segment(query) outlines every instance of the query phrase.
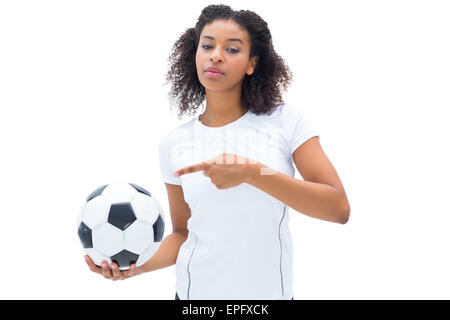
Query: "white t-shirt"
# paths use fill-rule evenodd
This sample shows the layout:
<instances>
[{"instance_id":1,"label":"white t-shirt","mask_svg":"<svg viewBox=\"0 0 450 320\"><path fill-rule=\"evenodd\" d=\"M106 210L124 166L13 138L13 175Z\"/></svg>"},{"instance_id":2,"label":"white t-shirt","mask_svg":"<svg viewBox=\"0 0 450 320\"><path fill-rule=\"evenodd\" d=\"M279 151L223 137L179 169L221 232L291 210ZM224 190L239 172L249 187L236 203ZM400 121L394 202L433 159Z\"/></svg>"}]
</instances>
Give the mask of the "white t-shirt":
<instances>
[{"instance_id":1,"label":"white t-shirt","mask_svg":"<svg viewBox=\"0 0 450 320\"><path fill-rule=\"evenodd\" d=\"M172 174L181 168L213 158L222 153L232 153L257 161L277 171L293 177L295 170L292 154L299 146L312 137L319 135L300 109L293 105L285 104L279 106L271 115L263 114L257 115L249 111L239 119L220 127L209 127L202 124L198 116L168 132L161 140L159 148L161 176L164 182L182 186L185 200L190 207L191 215L187 225L189 231L187 239L180 248L176 263L176 291L181 300L190 299L283 299L290 300L293 296L292 286L293 278L292 243L288 222L288 207L280 201L250 184L244 183L230 189L219 189L200 171L176 177Z\"/></svg>"}]
</instances>

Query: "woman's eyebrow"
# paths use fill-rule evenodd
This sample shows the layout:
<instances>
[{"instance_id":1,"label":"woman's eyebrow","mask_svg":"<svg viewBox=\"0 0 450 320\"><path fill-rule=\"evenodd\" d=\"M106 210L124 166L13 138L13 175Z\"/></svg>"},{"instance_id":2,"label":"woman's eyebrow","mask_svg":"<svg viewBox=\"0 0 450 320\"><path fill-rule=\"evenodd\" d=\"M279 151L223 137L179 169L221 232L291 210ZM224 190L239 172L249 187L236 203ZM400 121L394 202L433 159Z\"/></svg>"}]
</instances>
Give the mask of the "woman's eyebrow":
<instances>
[{"instance_id":1,"label":"woman's eyebrow","mask_svg":"<svg viewBox=\"0 0 450 320\"><path fill-rule=\"evenodd\" d=\"M243 45L243 41L241 39L237 38L230 38L225 41L237 41L242 43ZM202 38L207 38L212 40L216 40L211 36L204 35Z\"/></svg>"}]
</instances>

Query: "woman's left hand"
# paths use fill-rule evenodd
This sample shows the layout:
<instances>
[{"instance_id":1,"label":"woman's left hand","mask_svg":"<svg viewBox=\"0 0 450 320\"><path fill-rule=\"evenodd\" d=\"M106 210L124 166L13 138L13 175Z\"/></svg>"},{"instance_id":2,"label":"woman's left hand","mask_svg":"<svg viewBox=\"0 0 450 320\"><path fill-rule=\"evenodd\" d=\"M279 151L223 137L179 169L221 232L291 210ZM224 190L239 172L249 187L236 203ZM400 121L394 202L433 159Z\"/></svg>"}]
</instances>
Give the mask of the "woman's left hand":
<instances>
[{"instance_id":1,"label":"woman's left hand","mask_svg":"<svg viewBox=\"0 0 450 320\"><path fill-rule=\"evenodd\" d=\"M203 174L211 179L211 182L215 184L218 189L226 189L235 187L246 181L249 176L254 165L259 165L257 161L234 154L224 153L209 160L182 168L174 173L174 176L179 176L203 170Z\"/></svg>"}]
</instances>

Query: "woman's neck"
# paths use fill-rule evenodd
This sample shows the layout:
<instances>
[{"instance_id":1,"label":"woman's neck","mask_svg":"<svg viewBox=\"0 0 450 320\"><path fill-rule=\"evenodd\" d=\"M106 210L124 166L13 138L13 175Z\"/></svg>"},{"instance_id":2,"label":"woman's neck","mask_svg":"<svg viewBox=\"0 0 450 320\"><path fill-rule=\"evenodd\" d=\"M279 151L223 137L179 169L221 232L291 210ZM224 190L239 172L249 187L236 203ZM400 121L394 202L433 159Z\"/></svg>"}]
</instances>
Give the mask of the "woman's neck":
<instances>
[{"instance_id":1,"label":"woman's neck","mask_svg":"<svg viewBox=\"0 0 450 320\"><path fill-rule=\"evenodd\" d=\"M207 126L214 127L223 126L236 120L243 116L249 109L242 106L241 101L241 91L237 92L207 92L206 97L207 103L205 111L198 117L201 123Z\"/></svg>"},{"instance_id":2,"label":"woman's neck","mask_svg":"<svg viewBox=\"0 0 450 320\"><path fill-rule=\"evenodd\" d=\"M207 107L204 113L199 116L199 121L203 124L210 127L218 127L226 125L242 117L249 109L240 107L230 107L226 110L221 110L217 111Z\"/></svg>"}]
</instances>

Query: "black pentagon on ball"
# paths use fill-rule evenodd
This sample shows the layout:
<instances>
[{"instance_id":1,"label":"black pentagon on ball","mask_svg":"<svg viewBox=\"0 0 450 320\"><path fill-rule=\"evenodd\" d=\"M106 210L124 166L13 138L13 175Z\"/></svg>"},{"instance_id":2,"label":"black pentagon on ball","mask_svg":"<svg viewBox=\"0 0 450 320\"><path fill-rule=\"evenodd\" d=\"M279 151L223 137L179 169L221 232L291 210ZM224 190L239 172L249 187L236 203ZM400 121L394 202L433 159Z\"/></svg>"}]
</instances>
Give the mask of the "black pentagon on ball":
<instances>
[{"instance_id":1,"label":"black pentagon on ball","mask_svg":"<svg viewBox=\"0 0 450 320\"><path fill-rule=\"evenodd\" d=\"M156 221L153 225L154 241L154 242L158 242L161 241L164 233L164 221L161 215L159 215L157 220Z\"/></svg>"},{"instance_id":2,"label":"black pentagon on ball","mask_svg":"<svg viewBox=\"0 0 450 320\"><path fill-rule=\"evenodd\" d=\"M140 256L136 254L126 250L122 250L122 251L113 256L110 257L112 261L112 262L116 263L120 267L129 267L131 263L132 264L135 264L137 260Z\"/></svg>"},{"instance_id":3,"label":"black pentagon on ball","mask_svg":"<svg viewBox=\"0 0 450 320\"><path fill-rule=\"evenodd\" d=\"M89 201L98 196L102 194L103 190L109 185L105 184L107 185L104 185L100 187L95 190L87 197L86 201Z\"/></svg>"},{"instance_id":4,"label":"black pentagon on ball","mask_svg":"<svg viewBox=\"0 0 450 320\"><path fill-rule=\"evenodd\" d=\"M112 204L109 212L108 219L109 223L123 231L137 219L130 203L126 202L120 203Z\"/></svg>"},{"instance_id":5,"label":"black pentagon on ball","mask_svg":"<svg viewBox=\"0 0 450 320\"><path fill-rule=\"evenodd\" d=\"M131 186L139 192L149 196L151 197L150 191L149 193L146 189L145 189L135 184L131 183L129 183Z\"/></svg>"},{"instance_id":6,"label":"black pentagon on ball","mask_svg":"<svg viewBox=\"0 0 450 320\"><path fill-rule=\"evenodd\" d=\"M81 222L78 229L78 235L84 248L93 248L92 235L92 230L83 222Z\"/></svg>"}]
</instances>

